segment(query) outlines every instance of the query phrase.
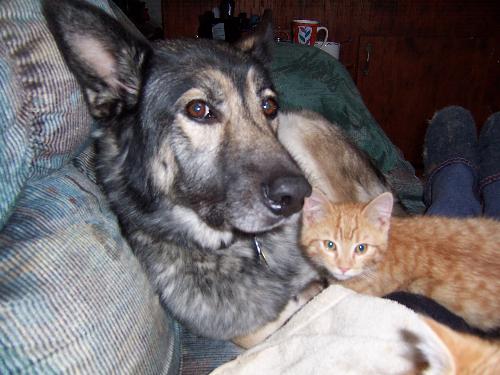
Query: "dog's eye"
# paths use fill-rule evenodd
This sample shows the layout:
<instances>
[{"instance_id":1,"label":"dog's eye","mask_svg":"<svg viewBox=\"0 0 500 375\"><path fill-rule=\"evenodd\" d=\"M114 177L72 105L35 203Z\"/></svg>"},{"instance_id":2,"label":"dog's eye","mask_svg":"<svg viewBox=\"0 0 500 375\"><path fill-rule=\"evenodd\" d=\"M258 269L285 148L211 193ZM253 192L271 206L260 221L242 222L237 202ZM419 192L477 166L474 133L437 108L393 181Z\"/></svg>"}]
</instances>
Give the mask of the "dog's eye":
<instances>
[{"instance_id":1,"label":"dog's eye","mask_svg":"<svg viewBox=\"0 0 500 375\"><path fill-rule=\"evenodd\" d=\"M276 117L279 107L277 102L274 98L268 97L262 101L261 107L265 116L272 119Z\"/></svg>"},{"instance_id":2,"label":"dog's eye","mask_svg":"<svg viewBox=\"0 0 500 375\"><path fill-rule=\"evenodd\" d=\"M186 114L192 119L199 121L208 122L212 121L216 119L216 117L209 107L207 103L201 100L193 100L186 105Z\"/></svg>"}]
</instances>

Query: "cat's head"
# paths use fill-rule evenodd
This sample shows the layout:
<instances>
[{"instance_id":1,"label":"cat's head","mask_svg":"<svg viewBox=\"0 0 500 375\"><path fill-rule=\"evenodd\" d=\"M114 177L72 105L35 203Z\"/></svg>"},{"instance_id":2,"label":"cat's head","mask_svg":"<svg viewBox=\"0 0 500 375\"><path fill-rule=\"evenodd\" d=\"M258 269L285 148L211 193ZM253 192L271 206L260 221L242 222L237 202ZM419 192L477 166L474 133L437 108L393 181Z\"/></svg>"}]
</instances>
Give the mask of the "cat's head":
<instances>
[{"instance_id":1,"label":"cat's head","mask_svg":"<svg viewBox=\"0 0 500 375\"><path fill-rule=\"evenodd\" d=\"M306 253L313 262L327 269L337 280L345 280L360 275L381 260L386 250L392 210L394 201L391 192L383 193L368 203L352 203L332 204L324 195L317 191L313 191L312 197L306 198L303 210L303 220L301 242Z\"/></svg>"}]
</instances>

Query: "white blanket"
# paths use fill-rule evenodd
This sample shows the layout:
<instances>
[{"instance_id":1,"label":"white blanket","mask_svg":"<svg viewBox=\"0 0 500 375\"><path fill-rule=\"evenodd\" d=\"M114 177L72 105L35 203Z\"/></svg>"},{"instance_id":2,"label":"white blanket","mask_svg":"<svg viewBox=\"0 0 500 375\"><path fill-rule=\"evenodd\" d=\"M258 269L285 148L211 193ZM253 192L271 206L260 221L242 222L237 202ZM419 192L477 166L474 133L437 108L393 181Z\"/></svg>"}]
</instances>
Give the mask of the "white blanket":
<instances>
[{"instance_id":1,"label":"white blanket","mask_svg":"<svg viewBox=\"0 0 500 375\"><path fill-rule=\"evenodd\" d=\"M411 310L393 301L358 294L341 286L330 286L293 316L288 323L261 344L247 351L232 361L215 370L211 375L226 375L295 374L300 375L315 374L384 374L384 375L413 373L418 343L425 336L426 345L432 347L432 352L438 358L425 374L440 374L442 369L437 368L439 363L448 361L449 352L432 330Z\"/></svg>"}]
</instances>

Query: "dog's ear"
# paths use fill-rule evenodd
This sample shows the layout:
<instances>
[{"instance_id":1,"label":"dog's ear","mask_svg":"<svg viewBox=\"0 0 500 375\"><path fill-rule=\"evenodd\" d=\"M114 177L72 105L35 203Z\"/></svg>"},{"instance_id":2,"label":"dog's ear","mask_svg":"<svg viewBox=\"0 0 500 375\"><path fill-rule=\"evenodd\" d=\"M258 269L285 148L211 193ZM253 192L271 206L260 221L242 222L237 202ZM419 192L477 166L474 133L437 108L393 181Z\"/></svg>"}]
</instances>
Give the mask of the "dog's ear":
<instances>
[{"instance_id":1,"label":"dog's ear","mask_svg":"<svg viewBox=\"0 0 500 375\"><path fill-rule=\"evenodd\" d=\"M235 47L250 54L257 59L266 65L270 64L272 59L272 52L274 45L272 21L272 14L270 9L266 9L263 14L261 21L255 32L248 36L247 36L236 42Z\"/></svg>"},{"instance_id":2,"label":"dog's ear","mask_svg":"<svg viewBox=\"0 0 500 375\"><path fill-rule=\"evenodd\" d=\"M80 84L91 114L97 119L109 119L136 105L142 85L144 64L151 51L148 42L137 33L127 29L116 20L101 10L82 1L72 0L43 0L43 11L49 27L68 66L75 76Z\"/></svg>"}]
</instances>

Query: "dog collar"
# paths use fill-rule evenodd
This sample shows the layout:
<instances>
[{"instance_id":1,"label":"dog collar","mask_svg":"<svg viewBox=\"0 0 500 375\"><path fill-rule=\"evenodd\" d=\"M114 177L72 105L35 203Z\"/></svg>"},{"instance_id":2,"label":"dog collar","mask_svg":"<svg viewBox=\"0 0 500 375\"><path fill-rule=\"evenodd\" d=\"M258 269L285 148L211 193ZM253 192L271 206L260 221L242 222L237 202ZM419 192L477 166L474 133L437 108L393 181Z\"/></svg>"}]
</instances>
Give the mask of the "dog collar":
<instances>
[{"instance_id":1,"label":"dog collar","mask_svg":"<svg viewBox=\"0 0 500 375\"><path fill-rule=\"evenodd\" d=\"M263 263L265 266L269 267L269 265L262 249L258 240L256 236L255 237L254 235L253 240L258 257L259 263Z\"/></svg>"}]
</instances>

